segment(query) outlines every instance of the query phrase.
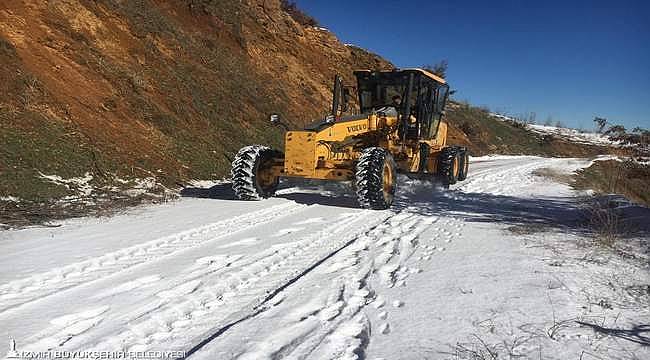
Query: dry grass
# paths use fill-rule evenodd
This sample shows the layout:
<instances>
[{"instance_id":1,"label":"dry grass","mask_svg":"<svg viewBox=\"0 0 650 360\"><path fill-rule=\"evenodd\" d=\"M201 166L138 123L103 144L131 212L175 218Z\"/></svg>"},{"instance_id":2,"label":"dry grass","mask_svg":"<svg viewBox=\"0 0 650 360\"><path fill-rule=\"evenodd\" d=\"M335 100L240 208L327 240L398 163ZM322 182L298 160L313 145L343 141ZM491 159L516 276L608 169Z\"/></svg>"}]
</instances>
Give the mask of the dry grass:
<instances>
[{"instance_id":1,"label":"dry grass","mask_svg":"<svg viewBox=\"0 0 650 360\"><path fill-rule=\"evenodd\" d=\"M576 188L582 190L593 190L597 196L587 197L581 201L588 227L593 232L596 243L609 247L615 246L618 240L626 236L633 234L637 231L638 223L633 219L627 219L623 216L620 208L621 204L621 198L610 194L620 194L630 201L650 207L650 192L646 191L650 183L650 166L641 164L630 160L624 161L609 160L611 161L597 161L588 168L578 171L572 184Z\"/></svg>"},{"instance_id":2,"label":"dry grass","mask_svg":"<svg viewBox=\"0 0 650 360\"><path fill-rule=\"evenodd\" d=\"M647 190L650 185L650 166L646 165L630 160L622 161L610 160L608 161L596 161L588 168L578 171L574 181L572 185L577 189L584 190L590 189L594 191L598 194L620 194L624 196L629 200L645 206L650 206L650 192Z\"/></svg>"},{"instance_id":3,"label":"dry grass","mask_svg":"<svg viewBox=\"0 0 650 360\"><path fill-rule=\"evenodd\" d=\"M609 201L605 198L594 198L586 200L584 209L589 227L594 232L594 237L597 243L608 247L612 247L625 231L624 223L621 217L616 210L616 204Z\"/></svg>"},{"instance_id":4,"label":"dry grass","mask_svg":"<svg viewBox=\"0 0 650 360\"><path fill-rule=\"evenodd\" d=\"M59 226L51 225L53 221L87 216L110 217L123 212L132 207L147 204L165 203L178 199L178 194L163 187L157 187L139 195L128 195L120 191L96 191L90 196L71 197L64 200L22 201L18 202L12 201L0 200L0 230L21 228L29 226Z\"/></svg>"},{"instance_id":5,"label":"dry grass","mask_svg":"<svg viewBox=\"0 0 650 360\"><path fill-rule=\"evenodd\" d=\"M573 175L565 172L561 172L557 170L549 168L539 168L532 172L533 175L542 177L547 178L555 182L566 184L570 184L573 180Z\"/></svg>"},{"instance_id":6,"label":"dry grass","mask_svg":"<svg viewBox=\"0 0 650 360\"><path fill-rule=\"evenodd\" d=\"M507 230L516 235L530 235L548 231L552 230L552 227L547 224L523 224L519 225L514 225L507 228Z\"/></svg>"}]
</instances>

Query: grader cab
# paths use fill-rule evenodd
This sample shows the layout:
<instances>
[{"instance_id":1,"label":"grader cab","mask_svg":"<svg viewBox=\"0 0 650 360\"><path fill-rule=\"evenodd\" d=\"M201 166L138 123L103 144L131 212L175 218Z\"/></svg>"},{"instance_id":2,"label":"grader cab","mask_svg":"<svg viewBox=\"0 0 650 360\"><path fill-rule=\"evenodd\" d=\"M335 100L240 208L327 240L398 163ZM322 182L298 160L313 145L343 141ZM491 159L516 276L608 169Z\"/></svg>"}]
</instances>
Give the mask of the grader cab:
<instances>
[{"instance_id":1,"label":"grader cab","mask_svg":"<svg viewBox=\"0 0 650 360\"><path fill-rule=\"evenodd\" d=\"M376 209L385 209L391 206L396 190L398 173L440 181L447 186L463 180L467 177L469 163L467 150L463 147L447 145L447 126L444 109L449 95L449 87L444 79L422 69L406 69L389 71L356 71L358 115L342 115L349 111L350 97L349 88L344 87L339 76L335 78L333 102L330 115L309 125L304 130L290 130L286 127L284 152L261 145L246 146L239 151L232 164L232 187L239 199L252 200L270 197L274 194L280 177L292 177L354 182L359 203L363 208ZM271 115L271 122L283 124L278 115Z\"/></svg>"}]
</instances>

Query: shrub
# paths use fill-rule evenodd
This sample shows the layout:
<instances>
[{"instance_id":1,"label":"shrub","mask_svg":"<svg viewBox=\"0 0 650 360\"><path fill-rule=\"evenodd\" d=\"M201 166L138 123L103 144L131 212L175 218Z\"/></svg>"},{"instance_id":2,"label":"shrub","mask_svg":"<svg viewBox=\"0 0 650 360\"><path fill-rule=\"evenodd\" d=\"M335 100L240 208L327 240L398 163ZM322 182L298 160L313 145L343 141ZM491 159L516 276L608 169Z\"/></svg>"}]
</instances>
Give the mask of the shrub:
<instances>
[{"instance_id":1,"label":"shrub","mask_svg":"<svg viewBox=\"0 0 650 360\"><path fill-rule=\"evenodd\" d=\"M446 78L446 74L448 67L448 61L444 59L434 64L424 65L423 64L422 68L442 78Z\"/></svg>"},{"instance_id":2,"label":"shrub","mask_svg":"<svg viewBox=\"0 0 650 360\"><path fill-rule=\"evenodd\" d=\"M624 126L620 125L611 125L608 130L604 132L605 135L620 136L625 134L626 133L626 129Z\"/></svg>"},{"instance_id":3,"label":"shrub","mask_svg":"<svg viewBox=\"0 0 650 360\"><path fill-rule=\"evenodd\" d=\"M293 1L285 0L281 0L281 6L282 10L289 14L293 19L295 21L304 26L309 26L313 27L319 25L318 21L313 17L307 14L299 8L298 8L297 4Z\"/></svg>"},{"instance_id":4,"label":"shrub","mask_svg":"<svg viewBox=\"0 0 650 360\"><path fill-rule=\"evenodd\" d=\"M584 207L589 227L594 234L596 242L601 245L608 246L613 246L624 231L621 217L616 210L617 203L610 200L606 197L600 198L596 197L587 202L587 206Z\"/></svg>"},{"instance_id":5,"label":"shrub","mask_svg":"<svg viewBox=\"0 0 650 360\"><path fill-rule=\"evenodd\" d=\"M472 124L466 121L459 126L460 130L464 132L467 136L475 135L476 131Z\"/></svg>"}]
</instances>

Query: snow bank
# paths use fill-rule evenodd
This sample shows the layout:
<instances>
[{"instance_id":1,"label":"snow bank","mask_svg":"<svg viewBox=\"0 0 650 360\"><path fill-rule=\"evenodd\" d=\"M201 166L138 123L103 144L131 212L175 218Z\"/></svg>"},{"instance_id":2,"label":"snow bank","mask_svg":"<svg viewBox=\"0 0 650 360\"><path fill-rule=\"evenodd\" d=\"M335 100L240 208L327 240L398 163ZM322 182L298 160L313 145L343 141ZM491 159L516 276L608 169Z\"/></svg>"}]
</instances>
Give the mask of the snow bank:
<instances>
[{"instance_id":1,"label":"snow bank","mask_svg":"<svg viewBox=\"0 0 650 360\"><path fill-rule=\"evenodd\" d=\"M602 134L590 132L584 132L574 129L552 126L533 124L526 124L527 129L539 135L550 135L565 139L572 142L591 145L608 146L622 146L621 142L612 140L609 136ZM501 121L521 122L518 119L508 116L496 113L489 113L490 116Z\"/></svg>"},{"instance_id":2,"label":"snow bank","mask_svg":"<svg viewBox=\"0 0 650 360\"><path fill-rule=\"evenodd\" d=\"M608 146L619 146L622 144L617 141L611 140L609 136L597 133L591 133L581 132L575 129L564 128L544 125L528 124L527 127L532 131L544 135L552 135L567 139L573 142L586 144Z\"/></svg>"}]
</instances>

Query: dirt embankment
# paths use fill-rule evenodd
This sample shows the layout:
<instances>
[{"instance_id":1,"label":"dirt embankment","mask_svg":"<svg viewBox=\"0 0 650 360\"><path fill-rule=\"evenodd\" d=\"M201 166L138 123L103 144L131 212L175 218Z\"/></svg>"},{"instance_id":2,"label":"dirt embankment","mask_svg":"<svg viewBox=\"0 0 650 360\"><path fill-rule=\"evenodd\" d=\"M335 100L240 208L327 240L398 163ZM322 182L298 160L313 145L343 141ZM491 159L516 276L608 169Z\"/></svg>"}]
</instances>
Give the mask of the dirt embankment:
<instances>
[{"instance_id":1,"label":"dirt embankment","mask_svg":"<svg viewBox=\"0 0 650 360\"><path fill-rule=\"evenodd\" d=\"M390 63L359 48L345 46L328 31L300 25L282 10L278 0L220 1L161 1L145 0L123 1L57 0L47 2L33 0L22 2L7 2L0 11L0 140L0 195L29 199L48 198L66 193L67 189L43 180L39 173L71 177L93 172L96 182L106 181L114 176L127 177L154 176L167 184L191 178L222 177L233 153L244 143L279 143L279 131L266 123L269 112L280 112L292 123L301 124L322 114L330 100L330 83L335 73L350 75L355 68L391 68Z\"/></svg>"}]
</instances>

